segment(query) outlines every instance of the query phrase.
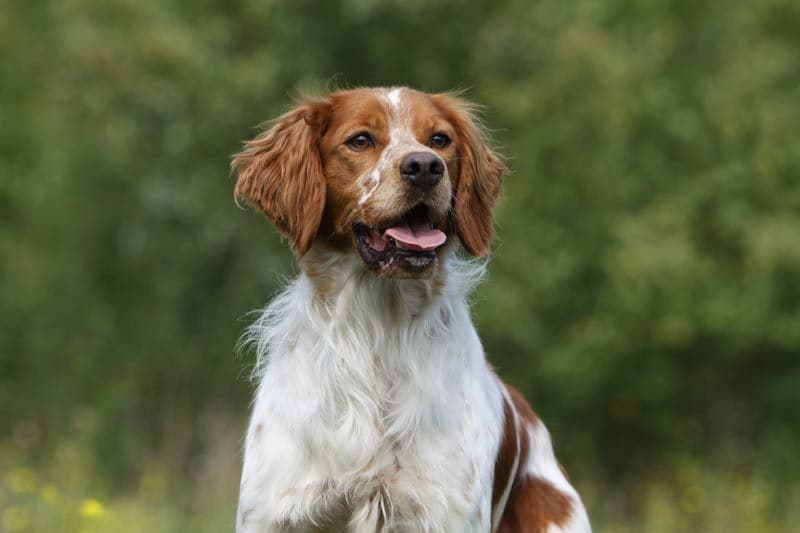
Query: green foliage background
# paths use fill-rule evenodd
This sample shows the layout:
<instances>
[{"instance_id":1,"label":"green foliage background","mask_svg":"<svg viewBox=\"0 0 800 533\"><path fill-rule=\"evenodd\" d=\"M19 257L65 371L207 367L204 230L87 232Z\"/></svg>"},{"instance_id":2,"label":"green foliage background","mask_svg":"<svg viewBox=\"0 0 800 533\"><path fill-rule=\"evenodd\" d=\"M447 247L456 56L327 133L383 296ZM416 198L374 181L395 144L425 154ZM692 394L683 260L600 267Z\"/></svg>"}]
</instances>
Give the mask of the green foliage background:
<instances>
[{"instance_id":1,"label":"green foliage background","mask_svg":"<svg viewBox=\"0 0 800 533\"><path fill-rule=\"evenodd\" d=\"M703 0L503 0L492 2L397 0L286 1L84 0L39 1L5 0L0 11L0 475L0 529L11 531L230 531L238 479L238 448L249 406L248 359L237 359L233 348L247 312L264 304L293 270L291 256L267 223L234 207L228 159L260 121L284 112L296 90L334 86L403 84L434 92L461 87L482 106L496 142L513 168L498 215L499 237L488 280L478 292L474 312L488 351L503 377L523 390L553 432L557 450L588 503L597 531L788 531L800 521L800 135L800 3L790 0L728 2Z\"/></svg>"}]
</instances>

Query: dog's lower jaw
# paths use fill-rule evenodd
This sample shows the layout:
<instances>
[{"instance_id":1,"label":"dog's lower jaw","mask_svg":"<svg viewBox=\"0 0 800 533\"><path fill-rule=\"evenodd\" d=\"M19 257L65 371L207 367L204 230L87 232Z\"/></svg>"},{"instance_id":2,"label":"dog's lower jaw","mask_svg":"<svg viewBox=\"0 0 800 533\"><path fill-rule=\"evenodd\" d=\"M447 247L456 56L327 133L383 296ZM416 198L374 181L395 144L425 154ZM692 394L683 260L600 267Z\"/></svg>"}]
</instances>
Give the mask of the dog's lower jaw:
<instances>
[{"instance_id":1,"label":"dog's lower jaw","mask_svg":"<svg viewBox=\"0 0 800 533\"><path fill-rule=\"evenodd\" d=\"M350 248L332 247L323 242L317 242L300 260L301 270L310 283L317 288L319 295L331 299L338 299L347 288L347 281L356 275L366 283L372 282L384 286L386 290L401 290L411 293L422 292L429 295L428 302L418 302L415 296L415 303L429 305L435 296L439 295L448 278L448 263L454 253L455 245L448 242L436 250L430 264L416 272L402 267L393 261L382 264L366 264L355 249Z\"/></svg>"}]
</instances>

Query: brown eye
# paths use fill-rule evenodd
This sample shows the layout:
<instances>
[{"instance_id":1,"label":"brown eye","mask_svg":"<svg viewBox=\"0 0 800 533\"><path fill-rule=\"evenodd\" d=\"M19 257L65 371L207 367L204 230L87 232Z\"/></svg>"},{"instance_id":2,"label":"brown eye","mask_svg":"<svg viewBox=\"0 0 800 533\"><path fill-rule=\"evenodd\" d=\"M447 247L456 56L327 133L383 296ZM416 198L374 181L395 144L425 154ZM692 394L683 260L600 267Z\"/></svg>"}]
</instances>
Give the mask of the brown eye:
<instances>
[{"instance_id":1,"label":"brown eye","mask_svg":"<svg viewBox=\"0 0 800 533\"><path fill-rule=\"evenodd\" d=\"M430 143L432 147L441 149L446 147L450 144L451 140L444 134L439 133L435 134L431 137Z\"/></svg>"},{"instance_id":2,"label":"brown eye","mask_svg":"<svg viewBox=\"0 0 800 533\"><path fill-rule=\"evenodd\" d=\"M362 151L374 147L375 143L371 136L367 132L362 132L357 134L349 139L345 144L355 151Z\"/></svg>"}]
</instances>

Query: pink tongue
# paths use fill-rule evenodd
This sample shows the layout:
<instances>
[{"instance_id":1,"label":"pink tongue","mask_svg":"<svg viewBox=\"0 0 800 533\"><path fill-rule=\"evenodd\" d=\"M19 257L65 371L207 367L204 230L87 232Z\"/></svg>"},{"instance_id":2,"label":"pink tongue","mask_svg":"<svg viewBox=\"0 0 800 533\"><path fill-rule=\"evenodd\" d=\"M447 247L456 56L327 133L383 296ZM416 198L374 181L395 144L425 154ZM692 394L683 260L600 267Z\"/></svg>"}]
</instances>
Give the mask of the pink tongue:
<instances>
[{"instance_id":1,"label":"pink tongue","mask_svg":"<svg viewBox=\"0 0 800 533\"><path fill-rule=\"evenodd\" d=\"M441 231L437 229L429 229L426 223L415 224L412 228L406 223L389 228L385 231L384 235L390 237L407 249L422 251L432 250L442 245L446 240L446 235Z\"/></svg>"}]
</instances>

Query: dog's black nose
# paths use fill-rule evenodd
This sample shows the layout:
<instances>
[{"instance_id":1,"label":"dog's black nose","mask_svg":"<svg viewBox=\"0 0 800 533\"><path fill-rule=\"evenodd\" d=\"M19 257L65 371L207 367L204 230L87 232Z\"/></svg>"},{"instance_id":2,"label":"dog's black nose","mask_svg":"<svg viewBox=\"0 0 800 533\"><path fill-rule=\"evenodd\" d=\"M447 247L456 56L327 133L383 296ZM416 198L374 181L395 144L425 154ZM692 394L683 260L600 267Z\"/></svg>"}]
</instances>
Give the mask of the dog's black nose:
<instances>
[{"instance_id":1,"label":"dog's black nose","mask_svg":"<svg viewBox=\"0 0 800 533\"><path fill-rule=\"evenodd\" d=\"M426 191L431 189L442 179L445 169L444 161L434 153L428 152L414 152L405 156L400 163L399 169L401 175L408 183L421 190Z\"/></svg>"}]
</instances>

